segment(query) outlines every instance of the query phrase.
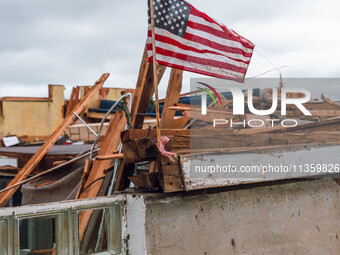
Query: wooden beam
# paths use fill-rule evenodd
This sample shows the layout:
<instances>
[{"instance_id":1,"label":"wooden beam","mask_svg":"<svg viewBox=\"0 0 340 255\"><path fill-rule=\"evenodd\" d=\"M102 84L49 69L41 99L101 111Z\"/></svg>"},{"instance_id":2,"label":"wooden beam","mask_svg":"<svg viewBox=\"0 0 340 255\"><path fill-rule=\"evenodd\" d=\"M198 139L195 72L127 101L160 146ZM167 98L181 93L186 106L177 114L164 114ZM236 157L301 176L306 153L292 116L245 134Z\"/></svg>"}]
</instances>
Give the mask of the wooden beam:
<instances>
[{"instance_id":1,"label":"wooden beam","mask_svg":"<svg viewBox=\"0 0 340 255\"><path fill-rule=\"evenodd\" d=\"M183 116L179 118L174 119L173 121L172 128L176 129L180 129L184 128L186 124L190 121L190 114L186 113L188 112L183 112L184 116Z\"/></svg>"},{"instance_id":2,"label":"wooden beam","mask_svg":"<svg viewBox=\"0 0 340 255\"><path fill-rule=\"evenodd\" d=\"M167 89L166 98L163 109L162 113L161 118L160 128L164 128L162 129L168 128L170 129L174 127L174 121L175 111L170 110L168 107L172 106L178 102L182 88L182 83L183 71L178 69L172 68L171 71L170 77ZM150 173L154 173L158 172L158 166L157 161L152 161L150 165Z\"/></svg>"},{"instance_id":3,"label":"wooden beam","mask_svg":"<svg viewBox=\"0 0 340 255\"><path fill-rule=\"evenodd\" d=\"M160 126L162 129L169 128L171 129L173 126L173 122L175 114L175 111L170 110L168 107L172 106L178 102L182 88L182 82L183 72L182 70L174 69L174 67L171 71L169 82L167 89L166 98L163 109L162 114L161 120L161 124Z\"/></svg>"},{"instance_id":4,"label":"wooden beam","mask_svg":"<svg viewBox=\"0 0 340 255\"><path fill-rule=\"evenodd\" d=\"M187 105L180 105L176 106L171 106L167 108L173 111L173 112L178 111L182 111L188 116L193 119L199 120L212 123L215 119L234 119L235 122L235 117L231 111L227 109L216 109L212 107L207 107L207 113L206 115L202 115L200 106L196 106L192 105L193 106ZM244 119L246 115L240 115L239 114L238 119Z\"/></svg>"},{"instance_id":5,"label":"wooden beam","mask_svg":"<svg viewBox=\"0 0 340 255\"><path fill-rule=\"evenodd\" d=\"M124 143L130 140L141 139L146 137L155 136L156 136L156 130L154 129L129 129L131 130L127 130L121 133L121 137L122 143ZM183 135L190 135L190 130L188 129L162 129L161 131L162 135L166 136Z\"/></svg>"},{"instance_id":6,"label":"wooden beam","mask_svg":"<svg viewBox=\"0 0 340 255\"><path fill-rule=\"evenodd\" d=\"M132 181L137 187L141 188L145 188L150 189L159 185L157 180L158 174L159 173L141 173L139 174L134 176L128 177L130 181Z\"/></svg>"},{"instance_id":7,"label":"wooden beam","mask_svg":"<svg viewBox=\"0 0 340 255\"><path fill-rule=\"evenodd\" d=\"M171 161L167 158L162 156L163 155L159 155L158 158L158 163L160 166L160 173L159 177L162 188L165 193L170 193L175 192L184 191L184 185L183 181L181 177L180 163L179 160L176 162Z\"/></svg>"},{"instance_id":8,"label":"wooden beam","mask_svg":"<svg viewBox=\"0 0 340 255\"><path fill-rule=\"evenodd\" d=\"M321 100L322 99L324 103L336 106L338 108L340 108L340 104L337 102L335 102L331 100L330 99L325 97L323 93L321 96Z\"/></svg>"},{"instance_id":9,"label":"wooden beam","mask_svg":"<svg viewBox=\"0 0 340 255\"><path fill-rule=\"evenodd\" d=\"M309 144L340 144L340 132L326 133L328 132L308 133L291 133L265 134L241 135L237 136L233 134L231 135L221 133L219 134L212 134L205 132L207 134L193 135L179 135L171 136L169 142L165 145L165 149L180 154L184 151L191 152L191 151L200 150L207 152L212 149L216 150L220 150L228 148L233 149L242 147L243 148L252 148L262 146L278 146L291 145L298 146L307 142ZM156 160L158 153L156 145L155 146L156 136L139 139L131 140L123 144L124 160L129 164L137 162L141 162L151 160Z\"/></svg>"},{"instance_id":10,"label":"wooden beam","mask_svg":"<svg viewBox=\"0 0 340 255\"><path fill-rule=\"evenodd\" d=\"M69 114L60 125L53 133L45 143L40 148L36 153L26 164L22 169L8 185L8 186L12 186L17 183L24 180L28 177L50 149L61 135L63 134L66 129L73 121L73 114ZM101 77L95 84L91 90L76 106L73 110L78 114L81 114L90 100L99 90L103 85L106 80L110 74L106 73L101 76ZM18 188L17 187L0 194L0 207L4 206L9 200Z\"/></svg>"},{"instance_id":11,"label":"wooden beam","mask_svg":"<svg viewBox=\"0 0 340 255\"><path fill-rule=\"evenodd\" d=\"M340 110L309 110L313 117L339 117L340 115ZM304 116L304 114L299 110L294 110L292 114L292 116Z\"/></svg>"},{"instance_id":12,"label":"wooden beam","mask_svg":"<svg viewBox=\"0 0 340 255\"><path fill-rule=\"evenodd\" d=\"M74 105L73 104L74 100L73 99L75 94L76 88L73 87L72 90L71 96L70 96L67 109L66 111L65 118L72 110Z\"/></svg>"},{"instance_id":13,"label":"wooden beam","mask_svg":"<svg viewBox=\"0 0 340 255\"><path fill-rule=\"evenodd\" d=\"M136 88L134 92L131 110L132 123L133 129L142 129L146 111L150 103L150 100L154 93L153 78L153 66L148 61L147 49L145 45L144 52L139 72ZM115 187L115 191L120 190L126 188L121 183L127 183L123 179L127 173L123 171L131 170L132 166L125 166L125 160L123 160L119 168L116 186ZM159 84L165 71L166 67L161 65L158 70L157 75L157 80Z\"/></svg>"},{"instance_id":14,"label":"wooden beam","mask_svg":"<svg viewBox=\"0 0 340 255\"><path fill-rule=\"evenodd\" d=\"M124 155L123 153L117 153L115 154L111 154L98 156L94 159L97 160L108 160L117 159L121 159L125 156Z\"/></svg>"},{"instance_id":15,"label":"wooden beam","mask_svg":"<svg viewBox=\"0 0 340 255\"><path fill-rule=\"evenodd\" d=\"M80 92L80 86L77 86L76 89L74 97L74 105L77 105L79 101L80 95L79 96Z\"/></svg>"},{"instance_id":16,"label":"wooden beam","mask_svg":"<svg viewBox=\"0 0 340 255\"><path fill-rule=\"evenodd\" d=\"M139 74L135 91L133 98L131 112L132 120L132 124L135 129L141 129L143 124L144 119L144 115L150 103L150 99L151 99L154 93L153 78L153 69L152 65L148 61L147 51L145 47L145 49L139 73ZM158 73L158 82L160 82L165 70L165 66L160 66Z\"/></svg>"},{"instance_id":17,"label":"wooden beam","mask_svg":"<svg viewBox=\"0 0 340 255\"><path fill-rule=\"evenodd\" d=\"M121 141L120 134L124 129L126 125L126 118L124 112L116 111L114 118L111 119L109 125L107 132L105 136L103 144L98 154L99 157L105 157L106 155L110 155L117 151ZM94 160L93 164L86 182L85 181L84 187L89 187L80 194L79 199L88 198L92 198L97 197L103 182L103 177L105 176L105 172L108 166L110 166L111 162L110 160ZM87 211L79 216L79 238L81 241L85 232L87 225L92 213L91 211Z\"/></svg>"},{"instance_id":18,"label":"wooden beam","mask_svg":"<svg viewBox=\"0 0 340 255\"><path fill-rule=\"evenodd\" d=\"M156 135L156 130L154 129L131 129L123 132L121 134L122 143L125 143L131 140L147 138L148 137L155 137ZM205 134L206 135L207 130L195 129L162 129L161 131L163 136L188 136L192 135L201 136ZM209 131L209 135L232 135L234 134L234 130L229 128L224 128L226 129L220 130L217 129Z\"/></svg>"}]
</instances>

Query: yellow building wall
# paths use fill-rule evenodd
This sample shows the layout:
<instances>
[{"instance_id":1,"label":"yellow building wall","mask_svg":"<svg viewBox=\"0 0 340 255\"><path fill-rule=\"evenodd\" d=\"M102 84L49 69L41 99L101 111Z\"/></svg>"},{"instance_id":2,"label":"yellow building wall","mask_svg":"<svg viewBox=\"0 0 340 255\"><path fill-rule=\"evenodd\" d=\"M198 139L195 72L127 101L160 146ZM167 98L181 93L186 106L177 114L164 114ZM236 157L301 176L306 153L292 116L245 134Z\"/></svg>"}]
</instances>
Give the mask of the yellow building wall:
<instances>
[{"instance_id":1,"label":"yellow building wall","mask_svg":"<svg viewBox=\"0 0 340 255\"><path fill-rule=\"evenodd\" d=\"M18 98L17 100L9 99L2 99L2 115L0 118L0 133L6 135L11 134L19 136L25 135L32 136L47 136L53 133L53 132L60 124L63 120L63 107L65 103L64 98L64 86L60 85L50 85L50 98L42 99L32 99Z\"/></svg>"}]
</instances>

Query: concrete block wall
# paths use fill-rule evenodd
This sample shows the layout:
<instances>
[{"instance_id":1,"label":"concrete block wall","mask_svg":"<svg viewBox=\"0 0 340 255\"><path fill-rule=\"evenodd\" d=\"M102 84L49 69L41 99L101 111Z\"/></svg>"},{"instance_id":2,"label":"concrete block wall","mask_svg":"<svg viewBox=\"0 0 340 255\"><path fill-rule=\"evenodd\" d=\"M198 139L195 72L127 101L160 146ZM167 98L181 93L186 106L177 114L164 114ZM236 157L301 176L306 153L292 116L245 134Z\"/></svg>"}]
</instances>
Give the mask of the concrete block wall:
<instances>
[{"instance_id":1,"label":"concrete block wall","mask_svg":"<svg viewBox=\"0 0 340 255\"><path fill-rule=\"evenodd\" d=\"M130 254L171 255L176 254L253 254L307 254L312 255L329 254L340 255L340 187L333 179L322 179L318 180L305 181L235 190L214 192L215 193L204 192L200 194L186 193L171 196L159 195L143 195L127 198L127 232L129 236L128 249Z\"/></svg>"}]
</instances>

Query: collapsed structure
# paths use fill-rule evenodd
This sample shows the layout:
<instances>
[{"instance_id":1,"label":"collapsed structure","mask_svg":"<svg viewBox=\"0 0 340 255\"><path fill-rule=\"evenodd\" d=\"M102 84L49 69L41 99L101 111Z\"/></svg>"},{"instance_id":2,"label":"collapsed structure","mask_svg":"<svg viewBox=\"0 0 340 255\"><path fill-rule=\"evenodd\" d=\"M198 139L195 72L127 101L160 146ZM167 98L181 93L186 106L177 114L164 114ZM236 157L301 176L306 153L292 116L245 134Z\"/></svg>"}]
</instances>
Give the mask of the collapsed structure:
<instances>
[{"instance_id":1,"label":"collapsed structure","mask_svg":"<svg viewBox=\"0 0 340 255\"><path fill-rule=\"evenodd\" d=\"M162 248L152 235L152 231L159 234L165 244L166 231L152 221L179 228L183 223L188 230L181 230L187 233L195 226L189 222L202 217L202 221L218 228L218 220L211 220L204 210L212 210L212 215L220 215L223 220L230 221L230 208L224 213L227 200L237 203L237 198L244 199L249 203L267 192L273 192L273 197L262 203L268 208L270 203L280 201L285 190L298 190L292 205L297 211L299 203L309 196L300 191L312 192L311 187L326 199L333 198L335 203L326 205L331 213L330 220L336 220L334 227L328 227L336 240L340 224L335 215L339 210L339 187L329 179L315 181L308 186L310 181L295 178L319 177L326 175L335 179L338 171L317 173L297 171L274 175L262 171L259 176L248 178L236 176L221 178L213 171L201 171L203 175L196 177L192 175L192 165L203 166L207 161L220 166L247 161L249 157L254 161L271 162L278 160L283 164L304 165L308 159L316 159L315 164L338 164L337 156L340 146L340 104L332 101L323 96L322 101L313 100L304 105L313 115L308 118L300 116L298 109L294 106L289 107L287 115L298 123L293 128L280 125L269 127L270 119L284 118L278 114L264 117L265 127L259 128L229 127L224 126L214 128L206 124L218 119L232 119L233 100L221 94L222 106L211 105L206 116L200 115L200 108L186 104L189 95L181 95L182 83L182 70L172 69L165 99L162 103L161 122L161 135L169 138L164 150L173 154L172 158L162 155L157 147L156 130L152 128L153 111L150 100L154 94L152 65L147 61L147 54L145 50L135 90L121 90L110 98L102 96L113 92L101 88L110 74L105 74L91 87L75 87L65 110L65 116L60 124L32 156L19 157L18 166L13 168L3 167L3 171L17 172L15 176L0 193L0 205L5 206L22 184L23 200L25 204L40 204L41 208L37 207L19 209L15 214L24 215L40 215L49 211L59 212L54 217L58 225L51 219L47 223L58 229L59 239L52 235L47 242L57 243L57 247L50 247L46 250L40 249L38 244L33 245L29 251L43 250L47 254L90 254L101 251L124 253L141 249L139 254L184 254L188 252L187 244L191 249L200 241L193 241L189 246L186 237L177 248ZM91 143L69 153L58 152L58 146L54 145L65 132L74 141L82 140ZM250 251L244 243L246 239L228 236L227 244L220 247ZM21 251L17 235L13 242L8 239L4 245L5 255ZM264 109L271 107L270 91L266 91L266 100L260 93L252 99ZM6 209L0 213L0 225L4 230L8 219L21 221L10 216L16 210ZM248 122L256 117L246 112L235 120ZM63 200L80 200L58 204L51 204L44 208L41 203L62 201ZM15 157L15 152L3 149L0 154L7 157ZM165 70L165 66L160 66L157 75L160 82ZM328 241L330 249L335 251L340 244ZM169 244L174 245L177 241L170 230ZM306 213L306 217L319 217L318 211ZM255 200L253 206L248 206L247 210L260 210L255 204L260 202ZM279 204L285 219L290 210L283 210L284 204ZM102 121L95 124L87 124L84 117L87 121L93 119ZM200 246L204 249L213 249L210 244ZM276 242L266 248L273 252ZM131 181L138 190L130 191ZM308 205L306 209L315 210L316 205ZM309 240L302 237L304 244L308 246ZM79 242L79 246L73 245L70 239ZM256 189L258 197L249 195ZM237 206L237 212L243 211L242 206ZM63 223L68 224L66 235ZM322 236L315 234L312 241ZM146 115L149 123L146 129ZM47 153L52 149L56 150L51 154ZM161 193L175 193L168 196ZM259 222L265 222L259 215ZM265 235L269 235L266 231L260 230ZM289 250L283 241L282 246ZM327 185L330 189L327 195ZM65 210L63 215L59 210ZM72 218L76 212L77 218Z\"/></svg>"}]
</instances>

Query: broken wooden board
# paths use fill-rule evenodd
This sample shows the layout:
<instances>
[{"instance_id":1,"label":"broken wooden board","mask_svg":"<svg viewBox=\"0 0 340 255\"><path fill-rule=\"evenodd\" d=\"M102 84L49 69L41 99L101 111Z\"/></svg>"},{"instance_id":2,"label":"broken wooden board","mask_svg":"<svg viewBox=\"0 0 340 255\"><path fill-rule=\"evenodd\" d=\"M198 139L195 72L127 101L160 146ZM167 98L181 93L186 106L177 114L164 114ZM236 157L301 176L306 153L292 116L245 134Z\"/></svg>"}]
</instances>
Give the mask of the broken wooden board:
<instances>
[{"instance_id":1,"label":"broken wooden board","mask_svg":"<svg viewBox=\"0 0 340 255\"><path fill-rule=\"evenodd\" d=\"M128 177L130 181L132 181L137 187L142 188L151 189L156 187L159 185L157 177L158 177L158 173L154 172L156 173L141 173L134 176L132 176Z\"/></svg>"},{"instance_id":2,"label":"broken wooden board","mask_svg":"<svg viewBox=\"0 0 340 255\"><path fill-rule=\"evenodd\" d=\"M177 118L174 119L172 123L172 128L175 129L181 129L185 127L190 120L190 114L187 114L185 111L183 114L184 116Z\"/></svg>"},{"instance_id":3,"label":"broken wooden board","mask_svg":"<svg viewBox=\"0 0 340 255\"><path fill-rule=\"evenodd\" d=\"M154 93L153 78L153 69L152 65L148 61L147 51L146 46L145 48L140 68L136 88L133 97L131 110L132 122L134 128L137 129L143 128L142 127L146 111L150 103L151 98ZM165 66L160 66L157 76L158 76L158 83L159 83L163 75L166 68Z\"/></svg>"},{"instance_id":4,"label":"broken wooden board","mask_svg":"<svg viewBox=\"0 0 340 255\"><path fill-rule=\"evenodd\" d=\"M146 44L143 55L140 67L136 88L133 94L133 97L130 115L132 119L132 125L134 129L142 129L146 111L150 103L152 97L154 93L154 89L153 82L154 84L153 66L148 61L147 49ZM128 172L132 171L133 166L128 166L123 158L117 174L117 180L115 184L115 191L122 190L128 186L129 180L125 178L128 174ZM157 74L157 80L159 85L166 68L167 67L160 65Z\"/></svg>"},{"instance_id":5,"label":"broken wooden board","mask_svg":"<svg viewBox=\"0 0 340 255\"><path fill-rule=\"evenodd\" d=\"M313 117L339 117L340 115L340 110L309 110ZM295 116L296 117L300 116L304 116L304 115L301 111L297 110L294 110L291 116Z\"/></svg>"},{"instance_id":6,"label":"broken wooden board","mask_svg":"<svg viewBox=\"0 0 340 255\"><path fill-rule=\"evenodd\" d=\"M184 187L182 178L181 173L179 161L173 161L168 158L161 155L159 155L158 160L158 164L160 167L159 179L161 187L165 193L170 193L175 192L184 191Z\"/></svg>"},{"instance_id":7,"label":"broken wooden board","mask_svg":"<svg viewBox=\"0 0 340 255\"><path fill-rule=\"evenodd\" d=\"M60 125L53 133L50 137L38 151L27 163L11 182L7 186L12 186L17 183L27 178L43 158L49 150L63 133L66 129L73 121L73 114L69 114ZM74 107L73 111L79 115L83 112L87 104L90 100L99 90L103 85L106 80L110 74L106 73L101 76L101 77L95 84L86 96ZM9 200L18 188L16 187L1 194L0 195L0 207L4 206Z\"/></svg>"},{"instance_id":8,"label":"broken wooden board","mask_svg":"<svg viewBox=\"0 0 340 255\"><path fill-rule=\"evenodd\" d=\"M124 143L130 140L140 139L143 138L152 136L156 136L156 129L128 129L130 130L123 131L121 134L121 139L122 143ZM190 130L186 129L161 129L161 135L164 136L184 135L190 135Z\"/></svg>"},{"instance_id":9,"label":"broken wooden board","mask_svg":"<svg viewBox=\"0 0 340 255\"><path fill-rule=\"evenodd\" d=\"M340 145L324 146L320 145L308 146L305 145L301 146L278 146L274 148L270 146L242 153L238 152L230 153L203 153L192 155L180 155L181 169L184 183L184 187L186 191L221 187L253 183L292 179L299 178L321 178L325 176L339 176L340 172L340 163L338 159L338 155L340 150ZM320 166L321 171L315 171ZM327 168L323 172L323 165Z\"/></svg>"},{"instance_id":10,"label":"broken wooden board","mask_svg":"<svg viewBox=\"0 0 340 255\"><path fill-rule=\"evenodd\" d=\"M209 133L204 134L177 135L169 136L170 140L165 146L165 150L172 152L181 152L186 151L218 149L232 148L248 148L264 146L275 146L296 145L308 143L311 144L325 144L336 143L340 144L340 132L324 133L320 132L314 133L287 133L242 135L240 136L227 134ZM156 136L139 139L130 140L124 143L123 148L124 158L126 162L130 163L139 162L156 159L158 152L156 144Z\"/></svg>"},{"instance_id":11,"label":"broken wooden board","mask_svg":"<svg viewBox=\"0 0 340 255\"><path fill-rule=\"evenodd\" d=\"M207 107L207 113L206 115L202 115L201 111L202 111L200 106L188 105L175 105L177 106L173 106L169 107L169 109L175 112L176 111L183 111L187 113L190 117L191 118L204 121L207 122L211 122L211 123L216 119L231 119L234 117L233 112L227 109L219 109L211 107ZM240 115L242 116L236 116L239 118L244 118L244 116Z\"/></svg>"},{"instance_id":12,"label":"broken wooden board","mask_svg":"<svg viewBox=\"0 0 340 255\"><path fill-rule=\"evenodd\" d=\"M323 93L321 96L321 100L322 99L324 103L335 106L336 108L340 109L340 104L339 102L335 102L331 100L330 99L325 97Z\"/></svg>"},{"instance_id":13,"label":"broken wooden board","mask_svg":"<svg viewBox=\"0 0 340 255\"><path fill-rule=\"evenodd\" d=\"M131 129L125 131L121 133L121 137L122 143L124 143L131 140L139 139L156 136L156 129ZM181 136L198 135L202 135L206 134L206 130L192 129L161 129L161 135L164 136ZM234 131L231 129L226 129L224 130L213 130L208 134L218 134L223 135L230 134L234 134Z\"/></svg>"},{"instance_id":14,"label":"broken wooden board","mask_svg":"<svg viewBox=\"0 0 340 255\"><path fill-rule=\"evenodd\" d=\"M182 83L183 71L181 70L176 69L172 68L170 76L169 83L167 89L166 98L163 109L161 119L160 128L164 129L167 128L172 128L173 126L173 122L175 114L175 112L169 109L169 107L174 105L174 104L178 103L179 98L182 87Z\"/></svg>"},{"instance_id":15,"label":"broken wooden board","mask_svg":"<svg viewBox=\"0 0 340 255\"><path fill-rule=\"evenodd\" d=\"M124 112L116 112L115 117L110 120L109 127L104 139L103 145L98 153L98 157L104 157L110 154L110 158L114 152L117 151L121 141L120 138L120 133L125 129L126 123L126 118ZM85 190L84 188L80 194L79 199L86 198L92 198L97 196L103 182L103 177L105 177L105 172L107 168L111 164L111 160L95 160L92 165L89 175L83 187L89 187ZM83 236L89 219L91 215L91 211L84 213L79 218L79 235L80 241ZM119 157L122 155L118 155Z\"/></svg>"},{"instance_id":16,"label":"broken wooden board","mask_svg":"<svg viewBox=\"0 0 340 255\"><path fill-rule=\"evenodd\" d=\"M242 129L236 132L240 135L247 134L253 134L270 133L275 134L273 133L294 132L309 132L318 131L321 129L325 131L330 131L337 130L340 126L340 118L336 117L338 118L332 118L327 120L323 120L323 121L304 124L298 125L294 127L290 127L278 126L262 128L248 128Z\"/></svg>"}]
</instances>

